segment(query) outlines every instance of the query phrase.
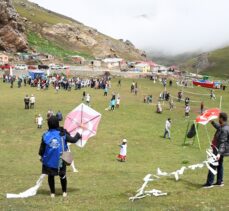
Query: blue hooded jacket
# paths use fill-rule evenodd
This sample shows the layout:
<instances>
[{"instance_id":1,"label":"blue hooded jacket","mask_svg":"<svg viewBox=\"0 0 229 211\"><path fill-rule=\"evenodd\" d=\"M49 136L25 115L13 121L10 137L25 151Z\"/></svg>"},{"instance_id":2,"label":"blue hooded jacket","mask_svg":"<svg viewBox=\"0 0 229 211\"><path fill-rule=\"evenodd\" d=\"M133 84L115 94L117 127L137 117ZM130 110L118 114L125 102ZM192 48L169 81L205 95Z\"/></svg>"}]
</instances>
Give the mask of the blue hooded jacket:
<instances>
[{"instance_id":1,"label":"blue hooded jacket","mask_svg":"<svg viewBox=\"0 0 229 211\"><path fill-rule=\"evenodd\" d=\"M68 147L66 141L66 135L62 137L61 138L60 131L53 129L48 131L43 135L43 142L46 144L45 151L42 158L43 164L43 165L47 167L52 168L58 169L59 167L60 159L63 152L62 142L62 138L63 138L64 146L64 151L68 151Z\"/></svg>"}]
</instances>

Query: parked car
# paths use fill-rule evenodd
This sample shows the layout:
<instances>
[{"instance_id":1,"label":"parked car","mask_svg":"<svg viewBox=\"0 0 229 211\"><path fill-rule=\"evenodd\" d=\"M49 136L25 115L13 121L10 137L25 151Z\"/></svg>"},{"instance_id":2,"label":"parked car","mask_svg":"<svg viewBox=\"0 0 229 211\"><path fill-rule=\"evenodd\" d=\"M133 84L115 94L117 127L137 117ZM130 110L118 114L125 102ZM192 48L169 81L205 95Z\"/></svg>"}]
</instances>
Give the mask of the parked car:
<instances>
[{"instance_id":1,"label":"parked car","mask_svg":"<svg viewBox=\"0 0 229 211\"><path fill-rule=\"evenodd\" d=\"M59 65L54 64L50 64L49 67L51 69L61 69Z\"/></svg>"},{"instance_id":2,"label":"parked car","mask_svg":"<svg viewBox=\"0 0 229 211\"><path fill-rule=\"evenodd\" d=\"M48 65L40 64L42 65L38 65L38 69L42 69L46 70L50 68L49 67Z\"/></svg>"},{"instance_id":3,"label":"parked car","mask_svg":"<svg viewBox=\"0 0 229 211\"><path fill-rule=\"evenodd\" d=\"M63 65L59 65L60 69L69 69L71 67L61 64Z\"/></svg>"},{"instance_id":4,"label":"parked car","mask_svg":"<svg viewBox=\"0 0 229 211\"><path fill-rule=\"evenodd\" d=\"M9 64L3 64L5 65L1 65L0 68L0 69L5 70L12 68L13 68L15 67Z\"/></svg>"},{"instance_id":5,"label":"parked car","mask_svg":"<svg viewBox=\"0 0 229 211\"><path fill-rule=\"evenodd\" d=\"M63 65L54 64L50 64L49 67L50 69L54 69L58 70L63 69L67 69L70 67L65 65L61 64Z\"/></svg>"},{"instance_id":6,"label":"parked car","mask_svg":"<svg viewBox=\"0 0 229 211\"><path fill-rule=\"evenodd\" d=\"M19 64L15 66L15 69L18 70L27 70L28 69L27 65L23 64Z\"/></svg>"}]
</instances>

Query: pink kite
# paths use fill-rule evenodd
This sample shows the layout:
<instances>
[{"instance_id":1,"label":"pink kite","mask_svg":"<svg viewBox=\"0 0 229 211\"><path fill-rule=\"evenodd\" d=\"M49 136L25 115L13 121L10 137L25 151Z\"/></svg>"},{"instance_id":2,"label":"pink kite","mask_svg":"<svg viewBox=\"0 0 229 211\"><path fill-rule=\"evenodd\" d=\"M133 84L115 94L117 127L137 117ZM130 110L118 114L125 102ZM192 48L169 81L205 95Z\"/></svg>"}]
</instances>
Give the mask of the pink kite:
<instances>
[{"instance_id":1,"label":"pink kite","mask_svg":"<svg viewBox=\"0 0 229 211\"><path fill-rule=\"evenodd\" d=\"M77 142L76 145L80 147L84 147L88 140L90 138L96 135L98 126L101 119L101 114L86 105L82 103L67 115L66 120L65 118L64 128L69 132L71 136L75 136L77 132L81 134L82 134L82 139Z\"/></svg>"},{"instance_id":2,"label":"pink kite","mask_svg":"<svg viewBox=\"0 0 229 211\"><path fill-rule=\"evenodd\" d=\"M221 109L215 108L211 109L206 110L202 115L201 115L196 118L196 123L198 123L204 125L205 125L211 121L218 118L221 111L219 110Z\"/></svg>"}]
</instances>

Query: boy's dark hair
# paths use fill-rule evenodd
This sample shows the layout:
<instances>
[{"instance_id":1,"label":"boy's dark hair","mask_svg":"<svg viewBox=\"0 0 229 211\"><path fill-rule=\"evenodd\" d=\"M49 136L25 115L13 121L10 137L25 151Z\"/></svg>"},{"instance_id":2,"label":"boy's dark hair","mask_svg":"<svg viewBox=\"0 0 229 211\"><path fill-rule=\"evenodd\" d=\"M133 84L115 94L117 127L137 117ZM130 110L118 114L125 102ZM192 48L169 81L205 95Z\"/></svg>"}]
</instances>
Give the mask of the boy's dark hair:
<instances>
[{"instance_id":1,"label":"boy's dark hair","mask_svg":"<svg viewBox=\"0 0 229 211\"><path fill-rule=\"evenodd\" d=\"M227 113L222 112L221 114L220 112L219 119L221 119L225 122L227 122L228 118L228 117Z\"/></svg>"},{"instance_id":2,"label":"boy's dark hair","mask_svg":"<svg viewBox=\"0 0 229 211\"><path fill-rule=\"evenodd\" d=\"M55 116L51 116L48 120L48 125L49 129L58 129L59 127L59 121L57 117Z\"/></svg>"}]
</instances>

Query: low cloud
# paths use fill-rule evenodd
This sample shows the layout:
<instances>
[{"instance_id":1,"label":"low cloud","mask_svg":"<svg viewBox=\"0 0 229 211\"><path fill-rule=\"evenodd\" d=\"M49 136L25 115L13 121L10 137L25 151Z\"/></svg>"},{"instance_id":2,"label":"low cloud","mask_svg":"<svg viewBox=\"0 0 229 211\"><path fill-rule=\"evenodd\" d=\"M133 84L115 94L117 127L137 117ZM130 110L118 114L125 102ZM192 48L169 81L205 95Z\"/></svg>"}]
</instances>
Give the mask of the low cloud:
<instances>
[{"instance_id":1,"label":"low cloud","mask_svg":"<svg viewBox=\"0 0 229 211\"><path fill-rule=\"evenodd\" d=\"M107 34L116 38L121 38L130 40L139 48L171 54L179 54L185 52L202 51L206 51L226 45L229 45L229 11L228 13L229 4L229 0L140 0L118 0L114 1L100 0L68 0L55 2L57 0L31 0L49 9L69 16L89 26L96 28L103 33Z\"/></svg>"}]
</instances>

